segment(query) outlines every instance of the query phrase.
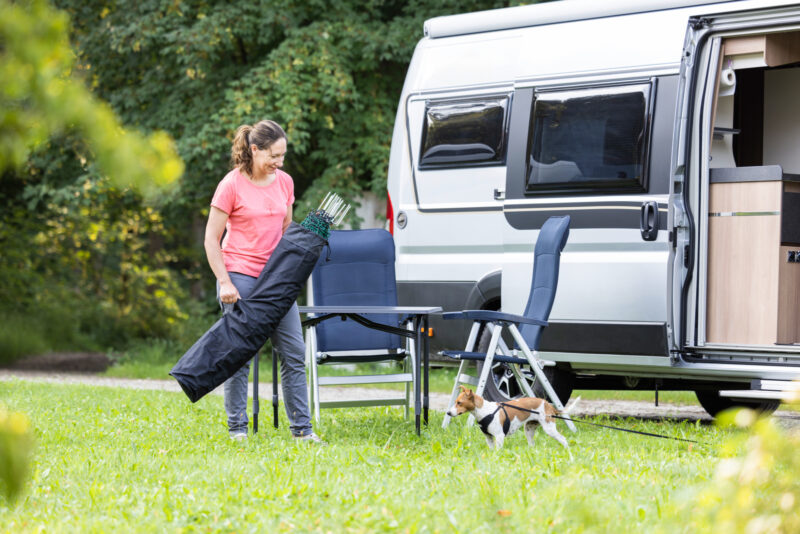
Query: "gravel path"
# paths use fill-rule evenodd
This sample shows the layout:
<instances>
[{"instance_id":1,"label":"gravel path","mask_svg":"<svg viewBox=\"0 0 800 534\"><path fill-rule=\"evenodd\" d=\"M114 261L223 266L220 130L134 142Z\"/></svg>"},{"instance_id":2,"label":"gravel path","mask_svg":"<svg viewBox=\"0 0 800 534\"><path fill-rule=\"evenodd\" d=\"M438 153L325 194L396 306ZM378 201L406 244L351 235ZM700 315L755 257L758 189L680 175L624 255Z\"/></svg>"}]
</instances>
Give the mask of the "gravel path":
<instances>
[{"instance_id":1,"label":"gravel path","mask_svg":"<svg viewBox=\"0 0 800 534\"><path fill-rule=\"evenodd\" d=\"M604 400L587 400L583 399L571 414L577 417L603 414L616 417L636 417L644 419L666 419L684 421L700 421L711 422L711 417L698 405L682 405L661 403L657 406L650 402L638 401ZM0 381L23 380L46 383L71 384L78 384L146 390L155 390L181 392L179 385L173 380L133 379L106 377L93 374L69 373L52 373L36 371L0 370ZM369 398L375 395L375 389L350 387L346 388L325 387L323 391L322 399L327 400L338 398ZM785 428L800 429L800 412L779 409L774 415L779 424ZM432 410L444 411L448 408L449 395L438 393L430 393L430 406ZM259 387L259 396L263 399L269 399L272 394L272 384L260 382ZM212 394L222 395L222 387L213 390ZM397 391L398 398L403 395Z\"/></svg>"}]
</instances>

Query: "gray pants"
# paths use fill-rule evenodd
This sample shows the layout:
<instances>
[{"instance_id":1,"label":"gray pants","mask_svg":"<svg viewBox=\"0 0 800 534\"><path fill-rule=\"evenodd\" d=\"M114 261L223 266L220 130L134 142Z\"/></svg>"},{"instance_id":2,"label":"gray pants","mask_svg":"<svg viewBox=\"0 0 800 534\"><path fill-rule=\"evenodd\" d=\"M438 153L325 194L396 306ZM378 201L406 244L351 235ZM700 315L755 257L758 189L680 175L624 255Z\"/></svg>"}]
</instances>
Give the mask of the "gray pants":
<instances>
[{"instance_id":1,"label":"gray pants","mask_svg":"<svg viewBox=\"0 0 800 534\"><path fill-rule=\"evenodd\" d=\"M305 348L298 309L295 302L272 334L273 358L278 352L281 362L280 371L284 405L290 424L290 430L294 436L306 435L312 432L308 401L305 368ZM248 380L250 365L249 360L245 365L224 383L224 398L228 421L228 427L231 434L246 433L248 425L247 406ZM248 298L257 278L239 273L229 273L231 280L242 298ZM226 307L220 302L224 312ZM217 295L220 288L217 284Z\"/></svg>"}]
</instances>

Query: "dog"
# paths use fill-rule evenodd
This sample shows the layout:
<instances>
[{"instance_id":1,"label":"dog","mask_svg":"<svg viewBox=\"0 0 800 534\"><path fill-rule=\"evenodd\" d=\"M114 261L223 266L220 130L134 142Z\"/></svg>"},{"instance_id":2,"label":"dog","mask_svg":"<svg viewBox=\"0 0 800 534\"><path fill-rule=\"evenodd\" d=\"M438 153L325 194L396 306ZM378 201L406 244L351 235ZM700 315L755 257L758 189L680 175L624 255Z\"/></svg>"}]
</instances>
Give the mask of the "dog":
<instances>
[{"instance_id":1,"label":"dog","mask_svg":"<svg viewBox=\"0 0 800 534\"><path fill-rule=\"evenodd\" d=\"M527 440L532 447L535 430L541 426L546 433L564 446L569 451L569 446L563 435L559 433L556 427L554 415L567 414L572 410L580 399L576 399L569 408L559 412L552 404L541 398L526 397L513 400L502 404L485 400L471 390L462 385L461 390L454 404L446 413L453 418L468 412L474 416L486 438L489 447L495 449L502 448L505 438L524 426Z\"/></svg>"}]
</instances>

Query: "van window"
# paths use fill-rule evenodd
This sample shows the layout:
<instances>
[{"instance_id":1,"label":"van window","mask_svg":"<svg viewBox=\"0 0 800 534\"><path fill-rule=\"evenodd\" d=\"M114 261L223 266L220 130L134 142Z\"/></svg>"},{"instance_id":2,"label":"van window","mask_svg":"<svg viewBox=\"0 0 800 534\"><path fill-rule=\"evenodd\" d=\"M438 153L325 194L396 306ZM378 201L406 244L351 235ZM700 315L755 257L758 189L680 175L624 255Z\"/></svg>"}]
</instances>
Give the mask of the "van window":
<instances>
[{"instance_id":1,"label":"van window","mask_svg":"<svg viewBox=\"0 0 800 534\"><path fill-rule=\"evenodd\" d=\"M622 191L639 192L646 190L645 163L646 159L650 90L650 84L635 85L540 93L536 95L531 116L528 166L526 188L527 192L618 192Z\"/></svg>"},{"instance_id":2,"label":"van window","mask_svg":"<svg viewBox=\"0 0 800 534\"><path fill-rule=\"evenodd\" d=\"M423 128L419 167L424 168L501 164L505 163L506 131L506 122L509 99L508 95L477 99L427 102L425 121Z\"/></svg>"}]
</instances>

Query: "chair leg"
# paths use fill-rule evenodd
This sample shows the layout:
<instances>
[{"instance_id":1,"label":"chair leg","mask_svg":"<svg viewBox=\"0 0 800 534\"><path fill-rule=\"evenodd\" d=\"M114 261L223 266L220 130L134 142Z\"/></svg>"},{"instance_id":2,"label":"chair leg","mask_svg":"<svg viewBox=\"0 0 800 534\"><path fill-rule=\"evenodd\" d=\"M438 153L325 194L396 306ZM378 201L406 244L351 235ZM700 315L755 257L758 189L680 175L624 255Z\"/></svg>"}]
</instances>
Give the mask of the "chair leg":
<instances>
[{"instance_id":1,"label":"chair leg","mask_svg":"<svg viewBox=\"0 0 800 534\"><path fill-rule=\"evenodd\" d=\"M482 370L475 393L478 395L482 395L486 384L493 361L494 356L498 347L502 326L491 323L487 323L487 326L491 325L492 329L492 336L487 351Z\"/></svg>"},{"instance_id":2,"label":"chair leg","mask_svg":"<svg viewBox=\"0 0 800 534\"><path fill-rule=\"evenodd\" d=\"M531 351L517 328L515 324L510 324L509 329L513 337L518 345L522 350L536 376L537 380L542 384L548 396L551 403L559 410L564 410L564 406L555 392L539 364L539 360L536 354ZM574 424L570 419L568 414L564 414L566 425L575 433L577 430Z\"/></svg>"},{"instance_id":3,"label":"chair leg","mask_svg":"<svg viewBox=\"0 0 800 534\"><path fill-rule=\"evenodd\" d=\"M475 392L477 395L482 396L493 364L493 359L498 347L501 333L503 328L501 325L492 323L487 323L487 326L491 326L492 330L492 334L482 369ZM468 419L468 425L472 425L475 421L474 415L470 415Z\"/></svg>"},{"instance_id":4,"label":"chair leg","mask_svg":"<svg viewBox=\"0 0 800 534\"><path fill-rule=\"evenodd\" d=\"M449 409L455 402L458 395L460 380L467 366L468 360L461 360L457 374L455 378L451 398L447 408ZM465 348L465 352L471 352L474 350L481 324L478 322L474 322L471 328L467 343ZM451 418L449 415L445 414L442 425L442 428L446 428L448 425Z\"/></svg>"},{"instance_id":5,"label":"chair leg","mask_svg":"<svg viewBox=\"0 0 800 534\"><path fill-rule=\"evenodd\" d=\"M311 339L310 328L305 331L305 358L306 380L307 396L309 400L309 406L313 405L314 391L313 391L311 375L311 356L313 353L311 350Z\"/></svg>"},{"instance_id":6,"label":"chair leg","mask_svg":"<svg viewBox=\"0 0 800 534\"><path fill-rule=\"evenodd\" d=\"M404 415L404 419L407 420L409 419L409 404L411 401L411 382L405 382L405 394ZM403 362L403 373L408 372L409 364L409 358L407 357Z\"/></svg>"},{"instance_id":7,"label":"chair leg","mask_svg":"<svg viewBox=\"0 0 800 534\"><path fill-rule=\"evenodd\" d=\"M531 397L535 396L533 391L528 382L521 374L519 368L516 364L510 364L509 366L517 381L517 382L523 390L526 396Z\"/></svg>"},{"instance_id":8,"label":"chair leg","mask_svg":"<svg viewBox=\"0 0 800 534\"><path fill-rule=\"evenodd\" d=\"M320 424L320 409L318 369L317 360L316 358L317 354L316 334L314 326L307 329L307 363L310 372L309 397L310 408L313 412L313 417L316 425Z\"/></svg>"},{"instance_id":9,"label":"chair leg","mask_svg":"<svg viewBox=\"0 0 800 534\"><path fill-rule=\"evenodd\" d=\"M459 394L460 377L465 370L468 364L468 360L461 360L456 377L455 382L447 409L453 406ZM442 424L442 428L447 428L451 418L451 416L445 413Z\"/></svg>"},{"instance_id":10,"label":"chair leg","mask_svg":"<svg viewBox=\"0 0 800 534\"><path fill-rule=\"evenodd\" d=\"M312 387L314 391L313 399L313 408L315 424L320 425L320 393L318 367L316 359L316 353L312 357Z\"/></svg>"},{"instance_id":11,"label":"chair leg","mask_svg":"<svg viewBox=\"0 0 800 534\"><path fill-rule=\"evenodd\" d=\"M416 367L415 362L415 357L414 346L412 338L405 338L405 348L407 356L404 362L404 372L409 372L412 376L412 381L405 384L405 397L406 401L404 407L404 416L405 420L409 420L411 414L410 410L413 403L414 395L414 385L417 378L415 374ZM407 330L413 330L413 322L408 320L405 326Z\"/></svg>"},{"instance_id":12,"label":"chair leg","mask_svg":"<svg viewBox=\"0 0 800 534\"><path fill-rule=\"evenodd\" d=\"M417 371L416 348L415 337L410 337L406 339L406 349L408 353L408 361L411 368L412 381L410 385L410 390L408 394L409 401L406 405L410 405L408 415L411 419L411 407L414 407L414 414L416 414L416 386L419 378ZM412 331L415 329L411 320L407 324L407 328Z\"/></svg>"}]
</instances>

